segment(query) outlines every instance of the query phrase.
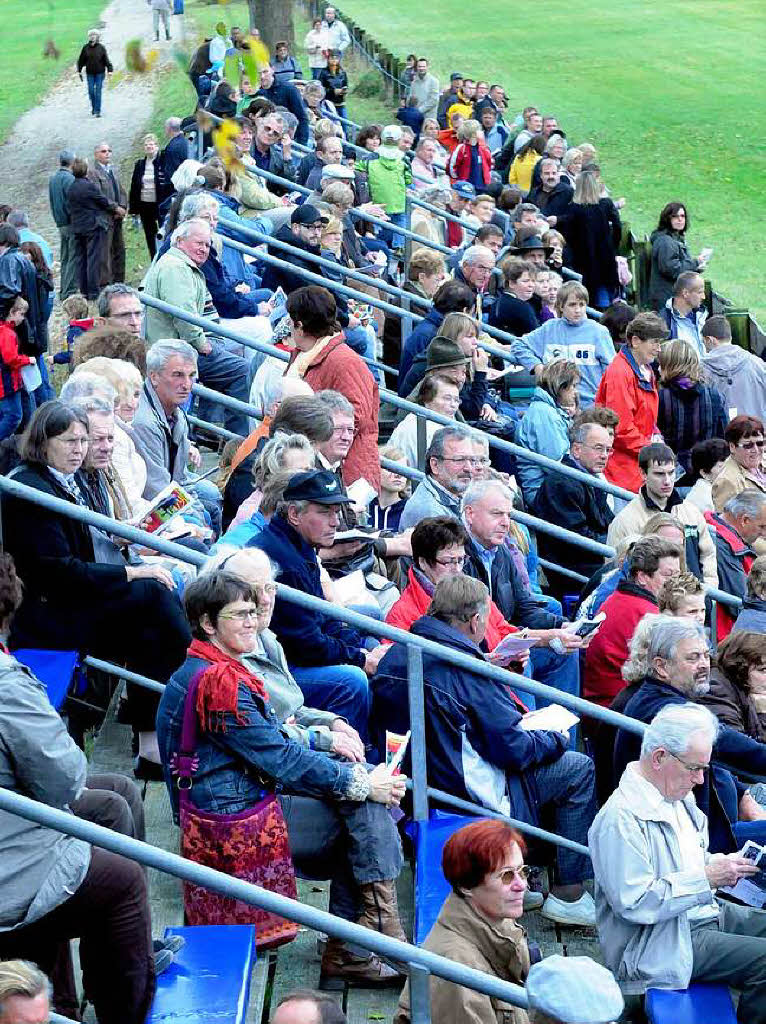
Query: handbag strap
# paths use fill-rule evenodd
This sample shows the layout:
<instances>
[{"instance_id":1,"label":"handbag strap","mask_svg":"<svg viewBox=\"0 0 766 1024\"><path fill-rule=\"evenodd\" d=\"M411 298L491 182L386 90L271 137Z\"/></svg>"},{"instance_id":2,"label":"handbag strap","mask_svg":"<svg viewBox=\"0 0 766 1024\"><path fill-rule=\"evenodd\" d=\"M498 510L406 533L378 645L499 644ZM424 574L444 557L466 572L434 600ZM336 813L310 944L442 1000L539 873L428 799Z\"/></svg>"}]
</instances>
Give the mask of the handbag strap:
<instances>
[{"instance_id":1,"label":"handbag strap","mask_svg":"<svg viewBox=\"0 0 766 1024\"><path fill-rule=\"evenodd\" d=\"M201 677L205 670L201 669L195 674L190 683L185 696L181 735L178 751L172 755L170 766L180 794L180 802L184 805L188 800L188 795L193 783L193 776L199 764L197 750L199 731L196 710L196 699ZM186 780L185 784L180 780Z\"/></svg>"}]
</instances>

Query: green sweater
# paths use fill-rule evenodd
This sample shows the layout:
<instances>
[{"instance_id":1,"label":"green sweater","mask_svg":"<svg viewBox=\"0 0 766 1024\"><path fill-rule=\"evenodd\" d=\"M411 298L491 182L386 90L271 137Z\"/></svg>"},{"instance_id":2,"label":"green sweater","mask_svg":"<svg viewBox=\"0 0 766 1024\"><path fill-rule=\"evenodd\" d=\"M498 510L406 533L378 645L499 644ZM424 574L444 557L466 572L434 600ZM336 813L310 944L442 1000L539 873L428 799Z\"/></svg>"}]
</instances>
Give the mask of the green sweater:
<instances>
[{"instance_id":1,"label":"green sweater","mask_svg":"<svg viewBox=\"0 0 766 1024\"><path fill-rule=\"evenodd\" d=\"M207 287L203 273L185 253L173 246L150 267L144 282L145 294L181 308L199 317L204 315L207 292ZM199 351L202 344L208 343L203 329L150 306L146 309L146 339L149 344L159 339L178 338L185 340Z\"/></svg>"}]
</instances>

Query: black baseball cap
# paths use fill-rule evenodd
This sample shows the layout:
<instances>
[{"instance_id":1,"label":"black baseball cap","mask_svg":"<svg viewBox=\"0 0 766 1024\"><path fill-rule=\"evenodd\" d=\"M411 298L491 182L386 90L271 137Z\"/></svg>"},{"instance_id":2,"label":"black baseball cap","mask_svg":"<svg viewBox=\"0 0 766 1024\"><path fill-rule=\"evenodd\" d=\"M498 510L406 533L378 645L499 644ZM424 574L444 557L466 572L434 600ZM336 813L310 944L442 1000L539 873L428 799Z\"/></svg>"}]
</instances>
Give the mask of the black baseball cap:
<instances>
[{"instance_id":1,"label":"black baseball cap","mask_svg":"<svg viewBox=\"0 0 766 1024\"><path fill-rule=\"evenodd\" d=\"M309 203L305 203L295 208L291 216L291 223L296 224L311 225L319 223L328 223L329 219L315 206Z\"/></svg>"},{"instance_id":2,"label":"black baseball cap","mask_svg":"<svg viewBox=\"0 0 766 1024\"><path fill-rule=\"evenodd\" d=\"M334 474L325 470L308 470L296 474L292 476L284 492L284 501L300 501L304 500L324 505L333 505L350 504L351 500Z\"/></svg>"}]
</instances>

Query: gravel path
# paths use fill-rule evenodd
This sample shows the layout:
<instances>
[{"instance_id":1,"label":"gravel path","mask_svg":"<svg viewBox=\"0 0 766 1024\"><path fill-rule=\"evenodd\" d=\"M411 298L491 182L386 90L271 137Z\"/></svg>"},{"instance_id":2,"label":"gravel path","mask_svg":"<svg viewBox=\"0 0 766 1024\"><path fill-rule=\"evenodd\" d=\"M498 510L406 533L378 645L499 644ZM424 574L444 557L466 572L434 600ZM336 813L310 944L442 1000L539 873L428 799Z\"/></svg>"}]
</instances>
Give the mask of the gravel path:
<instances>
[{"instance_id":1,"label":"gravel path","mask_svg":"<svg viewBox=\"0 0 766 1024\"><path fill-rule=\"evenodd\" d=\"M97 143L107 138L113 148L115 162L121 166L144 129L151 114L156 75L125 74L125 51L128 40L142 38L144 56L152 46L159 50L157 67L172 62L172 47L176 41L153 43L151 12L144 0L114 0L102 13L101 37L120 81L114 86L104 87L101 119L91 117L86 85L79 80L75 67L78 52L63 54L61 60L67 63L68 70L40 104L20 118L0 151L0 200L28 212L31 226L58 249L58 234L49 209L47 181L57 167L59 150L68 148L90 159ZM181 18L171 19L171 32L182 32Z\"/></svg>"}]
</instances>

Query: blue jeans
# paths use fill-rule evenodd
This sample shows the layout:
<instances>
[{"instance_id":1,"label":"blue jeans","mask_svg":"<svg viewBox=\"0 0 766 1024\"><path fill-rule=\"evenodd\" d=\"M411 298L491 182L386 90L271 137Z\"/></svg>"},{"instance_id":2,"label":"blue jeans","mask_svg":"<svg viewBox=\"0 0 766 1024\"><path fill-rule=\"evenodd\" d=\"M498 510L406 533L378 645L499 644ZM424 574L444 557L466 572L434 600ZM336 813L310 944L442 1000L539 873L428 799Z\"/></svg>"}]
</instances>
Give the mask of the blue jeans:
<instances>
[{"instance_id":1,"label":"blue jeans","mask_svg":"<svg viewBox=\"0 0 766 1024\"><path fill-rule=\"evenodd\" d=\"M212 350L208 355L198 354L198 370L200 383L209 388L244 402L249 402L249 361L225 351L221 345L214 341ZM246 437L250 432L247 414L224 408L224 424L227 429Z\"/></svg>"},{"instance_id":2,"label":"blue jeans","mask_svg":"<svg viewBox=\"0 0 766 1024\"><path fill-rule=\"evenodd\" d=\"M93 114L100 115L101 111L101 97L104 78L104 73L94 75L87 74L87 85L89 98Z\"/></svg>"},{"instance_id":3,"label":"blue jeans","mask_svg":"<svg viewBox=\"0 0 766 1024\"><path fill-rule=\"evenodd\" d=\"M35 400L38 407L45 402L56 398L56 393L50 383L47 367L44 357L41 355L37 357L37 364L41 377L41 384L34 393Z\"/></svg>"},{"instance_id":4,"label":"blue jeans","mask_svg":"<svg viewBox=\"0 0 766 1024\"><path fill-rule=\"evenodd\" d=\"M359 325L355 327L346 327L343 332L346 342L359 355L366 359L375 360L376 356L376 334L372 327ZM371 372L378 382L379 386L383 386L384 381L382 371L368 366Z\"/></svg>"},{"instance_id":5,"label":"blue jeans","mask_svg":"<svg viewBox=\"0 0 766 1024\"><path fill-rule=\"evenodd\" d=\"M577 652L567 655L560 654L547 647L531 648L530 655L531 674L534 679L563 692L580 697L580 673L579 660ZM573 726L570 730L570 743L573 749L576 745L578 726ZM549 705L554 702L538 696L535 703L538 709Z\"/></svg>"},{"instance_id":6,"label":"blue jeans","mask_svg":"<svg viewBox=\"0 0 766 1024\"><path fill-rule=\"evenodd\" d=\"M595 772L592 760L584 754L568 750L557 760L549 764L533 769L539 804L546 818L552 809L553 823L552 831L588 847L588 831L596 814L595 783ZM563 885L578 883L593 877L592 865L589 857L557 846L557 883Z\"/></svg>"},{"instance_id":7,"label":"blue jeans","mask_svg":"<svg viewBox=\"0 0 766 1024\"><path fill-rule=\"evenodd\" d=\"M189 484L188 488L200 501L209 517L216 538L220 535L222 527L222 497L220 491L213 482L208 479L202 479L193 483Z\"/></svg>"},{"instance_id":8,"label":"blue jeans","mask_svg":"<svg viewBox=\"0 0 766 1024\"><path fill-rule=\"evenodd\" d=\"M406 239L403 235L396 233L390 229L381 229L381 239L394 248L403 248ZM405 228L408 227L406 213L392 213L387 215L391 223L396 226Z\"/></svg>"},{"instance_id":9,"label":"blue jeans","mask_svg":"<svg viewBox=\"0 0 766 1024\"><path fill-rule=\"evenodd\" d=\"M0 440L4 440L12 435L21 424L23 415L21 391L18 391L0 399Z\"/></svg>"},{"instance_id":10,"label":"blue jeans","mask_svg":"<svg viewBox=\"0 0 766 1024\"><path fill-rule=\"evenodd\" d=\"M339 717L346 719L351 726L356 729L365 744L368 738L368 723L370 708L370 700L368 680L364 671L360 667L349 665L302 667L290 665L290 671L303 692L306 706L333 712Z\"/></svg>"}]
</instances>

